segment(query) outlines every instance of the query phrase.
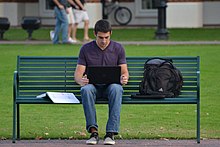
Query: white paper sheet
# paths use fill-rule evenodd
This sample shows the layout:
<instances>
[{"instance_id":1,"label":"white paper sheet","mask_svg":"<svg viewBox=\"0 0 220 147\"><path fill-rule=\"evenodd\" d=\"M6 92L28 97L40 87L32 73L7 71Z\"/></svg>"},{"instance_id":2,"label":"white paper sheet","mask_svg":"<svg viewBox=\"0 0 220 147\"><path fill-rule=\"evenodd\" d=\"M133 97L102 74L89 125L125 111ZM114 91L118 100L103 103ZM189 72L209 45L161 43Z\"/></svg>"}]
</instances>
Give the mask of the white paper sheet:
<instances>
[{"instance_id":1,"label":"white paper sheet","mask_svg":"<svg viewBox=\"0 0 220 147\"><path fill-rule=\"evenodd\" d=\"M55 103L80 103L80 102L75 96L73 93L69 93L57 92L47 92L43 94L37 96L37 98L43 98L47 96Z\"/></svg>"}]
</instances>

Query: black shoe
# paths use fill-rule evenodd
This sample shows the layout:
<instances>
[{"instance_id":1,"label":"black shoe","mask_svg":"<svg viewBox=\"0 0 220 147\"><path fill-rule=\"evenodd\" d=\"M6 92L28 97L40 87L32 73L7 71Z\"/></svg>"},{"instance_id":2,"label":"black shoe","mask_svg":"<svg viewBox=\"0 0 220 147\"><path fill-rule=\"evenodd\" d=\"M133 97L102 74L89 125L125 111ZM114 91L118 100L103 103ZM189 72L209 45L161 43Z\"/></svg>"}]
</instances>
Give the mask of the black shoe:
<instances>
[{"instance_id":1,"label":"black shoe","mask_svg":"<svg viewBox=\"0 0 220 147\"><path fill-rule=\"evenodd\" d=\"M104 145L114 145L115 144L114 135L113 133L109 132L107 132L104 138Z\"/></svg>"},{"instance_id":2,"label":"black shoe","mask_svg":"<svg viewBox=\"0 0 220 147\"><path fill-rule=\"evenodd\" d=\"M90 135L90 139L86 141L86 144L90 145L94 145L98 144L99 139L98 132L94 132Z\"/></svg>"}]
</instances>

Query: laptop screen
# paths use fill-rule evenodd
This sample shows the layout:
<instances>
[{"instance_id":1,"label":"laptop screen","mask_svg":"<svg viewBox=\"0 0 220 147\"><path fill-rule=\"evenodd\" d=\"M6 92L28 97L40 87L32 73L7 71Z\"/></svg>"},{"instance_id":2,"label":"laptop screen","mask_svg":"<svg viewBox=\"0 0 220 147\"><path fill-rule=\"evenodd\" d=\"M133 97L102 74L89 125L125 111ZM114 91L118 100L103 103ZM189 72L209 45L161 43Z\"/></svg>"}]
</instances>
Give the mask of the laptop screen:
<instances>
[{"instance_id":1,"label":"laptop screen","mask_svg":"<svg viewBox=\"0 0 220 147\"><path fill-rule=\"evenodd\" d=\"M121 68L120 66L88 66L87 69L87 78L89 79L89 83L92 84L111 84L113 83L120 84Z\"/></svg>"}]
</instances>

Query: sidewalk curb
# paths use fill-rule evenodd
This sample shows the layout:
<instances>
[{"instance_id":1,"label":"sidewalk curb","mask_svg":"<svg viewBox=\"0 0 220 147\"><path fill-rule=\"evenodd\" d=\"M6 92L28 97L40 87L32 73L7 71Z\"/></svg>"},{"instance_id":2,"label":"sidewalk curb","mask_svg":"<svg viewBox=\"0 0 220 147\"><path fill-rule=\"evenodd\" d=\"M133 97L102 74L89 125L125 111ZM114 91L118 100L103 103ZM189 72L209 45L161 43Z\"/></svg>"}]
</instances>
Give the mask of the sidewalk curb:
<instances>
[{"instance_id":1,"label":"sidewalk curb","mask_svg":"<svg viewBox=\"0 0 220 147\"><path fill-rule=\"evenodd\" d=\"M193 147L197 146L202 147L219 147L220 145L220 140L216 139L207 139L201 140L200 144L197 143L196 140L173 140L163 139L159 140L149 139L133 139L129 140L116 140L116 145L115 143L114 147L147 147L156 147L154 146L161 147L172 147L170 146L177 147ZM61 147L59 146L66 147L64 146L73 147L87 147L89 146L85 144L86 140L24 140L16 141L16 143L12 143L12 141L10 140L1 140L0 142L0 146L3 147L7 146L26 147L34 146L35 147ZM106 145L103 145L103 141L101 140L97 146L102 147L106 147Z\"/></svg>"}]
</instances>

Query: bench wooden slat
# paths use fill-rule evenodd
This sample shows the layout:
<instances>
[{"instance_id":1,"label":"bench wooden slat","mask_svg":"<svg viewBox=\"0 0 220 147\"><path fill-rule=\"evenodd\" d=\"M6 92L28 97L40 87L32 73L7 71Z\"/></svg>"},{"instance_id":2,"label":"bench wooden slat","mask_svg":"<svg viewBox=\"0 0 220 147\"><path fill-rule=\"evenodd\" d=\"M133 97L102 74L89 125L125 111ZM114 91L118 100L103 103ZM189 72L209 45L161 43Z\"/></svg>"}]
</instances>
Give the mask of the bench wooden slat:
<instances>
[{"instance_id":1,"label":"bench wooden slat","mask_svg":"<svg viewBox=\"0 0 220 147\"><path fill-rule=\"evenodd\" d=\"M59 81L68 80L66 81L73 80L74 79L73 75L72 77L67 76L69 77L61 76L63 77L55 77L57 76L51 77L45 77L39 76L37 77L20 77L19 80L22 81L55 81L55 80Z\"/></svg>"},{"instance_id":2,"label":"bench wooden slat","mask_svg":"<svg viewBox=\"0 0 220 147\"><path fill-rule=\"evenodd\" d=\"M68 72L75 71L75 67L74 69L72 64L71 66L67 68L68 67L65 68L64 66L60 67L57 67L55 64L54 66L56 68L50 68L53 66L48 67L40 68L35 68L31 67L23 68L20 69L20 72L29 72L27 71L33 72L34 71L39 72L43 72L48 71L46 72L60 71L64 72L64 71Z\"/></svg>"},{"instance_id":3,"label":"bench wooden slat","mask_svg":"<svg viewBox=\"0 0 220 147\"><path fill-rule=\"evenodd\" d=\"M27 76L31 77L32 76L33 77L38 76L42 77L43 76L47 76L51 77L56 76L67 76L67 73L63 72L56 72L52 73L44 72L46 73L41 72L43 73L21 73L20 76L23 77Z\"/></svg>"},{"instance_id":4,"label":"bench wooden slat","mask_svg":"<svg viewBox=\"0 0 220 147\"><path fill-rule=\"evenodd\" d=\"M49 85L47 86L56 85L68 85L72 86L77 83L73 82L66 82L62 81L58 82L60 81L54 82L38 82L40 81L36 82L28 82L24 81L26 82L20 82L20 86L26 86L24 85L29 86L27 85L31 86L31 85L35 86L40 85L45 86Z\"/></svg>"},{"instance_id":5,"label":"bench wooden slat","mask_svg":"<svg viewBox=\"0 0 220 147\"><path fill-rule=\"evenodd\" d=\"M135 100L133 99L124 99L122 102L122 104L195 104L197 103L197 99L195 98L180 99L166 98L165 100L161 100L149 99L148 100L140 99ZM49 99L40 98L36 99L31 99L33 98L27 99L29 98L22 99L18 98L18 103L27 104L52 104L52 101ZM109 102L105 100L101 100L96 102L98 103L96 104L106 104Z\"/></svg>"},{"instance_id":6,"label":"bench wooden slat","mask_svg":"<svg viewBox=\"0 0 220 147\"><path fill-rule=\"evenodd\" d=\"M183 76L184 77L188 76L189 77L196 77L197 75L197 73L195 73L196 71L195 69L194 72L182 72L181 70L181 72ZM132 78L134 76L139 77L143 77L143 71L141 72L142 71L136 72L130 72L132 71L129 72L131 77L129 78Z\"/></svg>"}]
</instances>

